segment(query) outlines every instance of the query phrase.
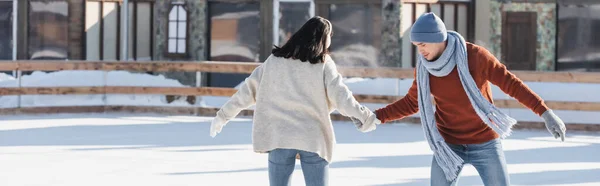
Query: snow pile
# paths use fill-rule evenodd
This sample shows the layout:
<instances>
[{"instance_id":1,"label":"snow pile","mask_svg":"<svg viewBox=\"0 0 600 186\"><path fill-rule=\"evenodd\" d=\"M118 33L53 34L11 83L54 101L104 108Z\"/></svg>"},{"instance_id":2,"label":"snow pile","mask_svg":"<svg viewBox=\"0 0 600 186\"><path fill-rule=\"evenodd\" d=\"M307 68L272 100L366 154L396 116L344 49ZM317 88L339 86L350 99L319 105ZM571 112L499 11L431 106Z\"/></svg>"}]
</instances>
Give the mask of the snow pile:
<instances>
[{"instance_id":1,"label":"snow pile","mask_svg":"<svg viewBox=\"0 0 600 186\"><path fill-rule=\"evenodd\" d=\"M185 87L176 80L166 78L162 75L153 75L141 73L132 73L124 71L114 71L106 73L106 77L102 71L61 71L48 73L36 71L29 75L22 76L22 87L45 87L68 86L104 86L105 84L109 86L133 86L178 87ZM103 104L112 105L190 105L183 101L179 100L168 104L164 95L107 95L106 97L103 95L29 95L25 96L21 96L21 104L23 107L44 106L105 105ZM16 87L17 83L16 79L3 73L0 77L0 87ZM15 107L17 104L17 96L2 96L0 99L0 107Z\"/></svg>"}]
</instances>

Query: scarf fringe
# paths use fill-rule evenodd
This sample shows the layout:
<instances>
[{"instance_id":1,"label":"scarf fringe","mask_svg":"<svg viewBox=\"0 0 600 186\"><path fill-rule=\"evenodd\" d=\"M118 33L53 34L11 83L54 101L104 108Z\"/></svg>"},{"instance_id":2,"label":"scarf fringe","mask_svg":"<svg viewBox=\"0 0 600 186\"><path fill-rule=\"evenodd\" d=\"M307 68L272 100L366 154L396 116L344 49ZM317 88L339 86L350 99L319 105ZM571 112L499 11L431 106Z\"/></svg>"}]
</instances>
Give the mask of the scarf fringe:
<instances>
[{"instance_id":1,"label":"scarf fringe","mask_svg":"<svg viewBox=\"0 0 600 186\"><path fill-rule=\"evenodd\" d=\"M457 178L462 166L463 166L464 160L460 157L443 141L438 141L437 144L438 142L437 148L434 154L434 158L435 158L438 164L442 169L445 174L445 176L448 181L453 181Z\"/></svg>"},{"instance_id":2,"label":"scarf fringe","mask_svg":"<svg viewBox=\"0 0 600 186\"><path fill-rule=\"evenodd\" d=\"M487 114L487 116L492 122L491 126L495 126L491 128L503 139L511 135L512 133L512 128L517 122L516 120L506 114L496 107L492 107L489 114Z\"/></svg>"}]
</instances>

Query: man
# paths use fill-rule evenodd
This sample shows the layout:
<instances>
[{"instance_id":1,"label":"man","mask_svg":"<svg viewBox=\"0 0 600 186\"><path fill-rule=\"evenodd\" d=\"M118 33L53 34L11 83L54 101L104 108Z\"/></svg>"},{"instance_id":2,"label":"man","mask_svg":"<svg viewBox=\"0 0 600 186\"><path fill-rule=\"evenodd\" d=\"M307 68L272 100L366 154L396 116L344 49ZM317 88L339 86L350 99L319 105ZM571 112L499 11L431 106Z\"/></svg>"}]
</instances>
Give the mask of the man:
<instances>
[{"instance_id":1,"label":"man","mask_svg":"<svg viewBox=\"0 0 600 186\"><path fill-rule=\"evenodd\" d=\"M543 118L548 129L555 138L559 137L564 141L566 128L562 120L553 113L545 104L543 100L514 75L488 51L484 48L471 43L466 43L460 34L447 30L441 19L432 13L426 13L418 18L411 30L411 41L418 49L420 55L415 72L415 79L409 91L405 97L383 108L376 110L377 117L383 123L404 118L420 111L421 122L424 129L426 138L431 148L435 152L431 167L431 186L457 185L458 177L464 164L472 164L477 170L486 186L495 185L510 185L500 138L510 136L511 128L516 122L493 105L490 82L495 85Z\"/></svg>"}]
</instances>

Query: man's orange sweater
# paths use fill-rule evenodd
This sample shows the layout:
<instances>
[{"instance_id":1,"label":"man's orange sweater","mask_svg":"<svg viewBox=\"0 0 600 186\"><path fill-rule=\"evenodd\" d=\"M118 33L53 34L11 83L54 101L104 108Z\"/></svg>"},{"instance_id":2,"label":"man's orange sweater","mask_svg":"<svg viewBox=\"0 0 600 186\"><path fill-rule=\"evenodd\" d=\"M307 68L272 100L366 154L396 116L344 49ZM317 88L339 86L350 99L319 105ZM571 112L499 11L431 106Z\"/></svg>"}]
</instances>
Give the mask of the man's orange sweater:
<instances>
[{"instance_id":1,"label":"man's orange sweater","mask_svg":"<svg viewBox=\"0 0 600 186\"><path fill-rule=\"evenodd\" d=\"M436 77L430 74L430 89L436 105L436 111L435 116L439 132L449 144L477 144L489 141L499 136L481 120L474 110L462 85L456 66L451 73L444 77ZM493 103L491 88L489 82L497 86L503 91L514 98L540 116L548 109L543 100L530 89L519 79L513 74L488 51L484 48L467 42L467 47L469 71L477 85L483 94L489 101ZM405 97L383 108L376 110L377 118L384 123L388 121L401 119L418 112L417 85L415 80Z\"/></svg>"}]
</instances>

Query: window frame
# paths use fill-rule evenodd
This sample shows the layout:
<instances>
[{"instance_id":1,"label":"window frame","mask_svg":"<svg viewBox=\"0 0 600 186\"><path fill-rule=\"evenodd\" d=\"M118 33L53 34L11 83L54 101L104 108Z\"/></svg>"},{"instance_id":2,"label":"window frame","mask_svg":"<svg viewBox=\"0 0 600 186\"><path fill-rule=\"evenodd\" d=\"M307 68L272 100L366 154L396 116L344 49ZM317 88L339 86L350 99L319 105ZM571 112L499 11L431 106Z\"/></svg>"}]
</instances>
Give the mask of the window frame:
<instances>
[{"instance_id":1,"label":"window frame","mask_svg":"<svg viewBox=\"0 0 600 186\"><path fill-rule=\"evenodd\" d=\"M190 23L189 16L189 11L187 5L187 3L183 2L172 2L169 6L168 16L167 16L166 43L165 51L164 52L167 57L180 59L184 59L188 57L190 52L189 51L189 27ZM176 24L177 29L176 32L176 37L172 39L169 35L170 31L170 24L172 21L169 16L171 12L174 8L180 6L187 12L185 12L186 16L185 23L186 27L185 40L185 45L186 47L184 53L177 53L178 41L182 38L178 35L179 23L182 22L179 18L179 14L177 14ZM175 38L176 42L176 49L175 53L173 53L169 52L169 40L170 40Z\"/></svg>"}]
</instances>

